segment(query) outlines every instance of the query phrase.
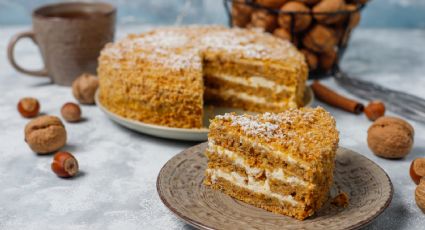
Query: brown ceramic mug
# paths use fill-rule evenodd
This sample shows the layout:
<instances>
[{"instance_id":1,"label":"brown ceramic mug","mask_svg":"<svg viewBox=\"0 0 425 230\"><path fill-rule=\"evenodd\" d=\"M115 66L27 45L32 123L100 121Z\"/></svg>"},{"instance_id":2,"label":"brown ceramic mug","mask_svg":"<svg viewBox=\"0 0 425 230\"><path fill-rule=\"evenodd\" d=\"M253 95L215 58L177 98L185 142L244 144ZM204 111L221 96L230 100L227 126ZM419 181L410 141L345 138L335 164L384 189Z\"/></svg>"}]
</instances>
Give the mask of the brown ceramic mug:
<instances>
[{"instance_id":1,"label":"brown ceramic mug","mask_svg":"<svg viewBox=\"0 0 425 230\"><path fill-rule=\"evenodd\" d=\"M32 15L33 27L32 31L23 32L16 35L12 38L8 46L8 58L13 67L18 71L32 76L49 77L55 84L70 86L75 78L84 72L96 74L97 60L101 50L108 42L112 42L114 37L116 14L116 9L111 5L104 3L92 3L72 2L47 5L34 10ZM14 55L14 50L16 43L22 38L30 38L34 43L38 45L45 67L41 70L28 70L17 64Z\"/></svg>"}]
</instances>

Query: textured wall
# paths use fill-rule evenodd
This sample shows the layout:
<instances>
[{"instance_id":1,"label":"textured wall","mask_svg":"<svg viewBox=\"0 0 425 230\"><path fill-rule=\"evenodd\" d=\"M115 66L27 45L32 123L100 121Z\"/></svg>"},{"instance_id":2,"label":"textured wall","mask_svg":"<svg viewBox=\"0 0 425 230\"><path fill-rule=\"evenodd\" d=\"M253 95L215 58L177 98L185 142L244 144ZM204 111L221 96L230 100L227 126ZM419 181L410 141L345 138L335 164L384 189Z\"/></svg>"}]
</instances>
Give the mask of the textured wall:
<instances>
[{"instance_id":1,"label":"textured wall","mask_svg":"<svg viewBox=\"0 0 425 230\"><path fill-rule=\"evenodd\" d=\"M222 24L227 22L223 7L222 0L114 0L105 0L118 6L119 10L119 23L124 24L144 23L149 24L173 24L180 13L185 10L186 15L183 19L183 23L217 23ZM362 25L368 27L416 27L425 28L425 0L371 0L370 5L365 9ZM33 8L46 3L57 2L61 0L0 0L0 25L17 24L26 24L30 23L30 13Z\"/></svg>"}]
</instances>

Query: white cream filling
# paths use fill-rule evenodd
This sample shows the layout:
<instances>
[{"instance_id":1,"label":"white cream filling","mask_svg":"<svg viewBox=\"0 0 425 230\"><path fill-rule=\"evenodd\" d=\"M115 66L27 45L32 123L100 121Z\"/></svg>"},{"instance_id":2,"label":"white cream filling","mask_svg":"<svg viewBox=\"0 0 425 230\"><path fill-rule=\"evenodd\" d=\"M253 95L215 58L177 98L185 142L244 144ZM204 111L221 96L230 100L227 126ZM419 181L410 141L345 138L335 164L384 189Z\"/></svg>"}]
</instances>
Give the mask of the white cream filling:
<instances>
[{"instance_id":1,"label":"white cream filling","mask_svg":"<svg viewBox=\"0 0 425 230\"><path fill-rule=\"evenodd\" d=\"M243 85L251 87L261 87L265 88L272 89L277 93L284 92L282 91L291 92L295 92L295 87L290 87L283 85L279 85L275 82L271 80L266 79L265 77L259 76L254 76L247 78L246 78L235 76L224 74L218 74L213 76L233 83L237 83Z\"/></svg>"},{"instance_id":2,"label":"white cream filling","mask_svg":"<svg viewBox=\"0 0 425 230\"><path fill-rule=\"evenodd\" d=\"M255 167L251 167L245 162L244 158L240 156L235 152L209 142L208 145L208 150L212 153L216 153L219 155L224 155L229 158L233 160L235 165L239 166L245 169L246 173L250 176L254 177L262 172L263 170ZM297 177L285 175L282 168L276 169L272 171L268 170L264 170L266 174L266 178L274 179L279 180L286 183L295 185L308 186L307 182Z\"/></svg>"},{"instance_id":3,"label":"white cream filling","mask_svg":"<svg viewBox=\"0 0 425 230\"><path fill-rule=\"evenodd\" d=\"M244 92L238 92L233 89L222 90L212 89L208 89L210 92L216 95L221 95L229 97L235 97L243 100L248 101L259 104L263 104L267 106L285 107L286 106L292 107L294 108L298 106L294 100L294 96L290 97L287 102L268 102L268 101L265 97L261 97L248 94Z\"/></svg>"},{"instance_id":4,"label":"white cream filling","mask_svg":"<svg viewBox=\"0 0 425 230\"><path fill-rule=\"evenodd\" d=\"M290 155L281 151L272 149L270 146L267 146L257 142L249 138L244 136L240 136L240 141L251 143L255 146L257 146L266 150L270 152L276 156L278 158L282 159L290 164L298 164L301 168L305 169L309 169L309 166L306 164L302 162L300 162L291 157Z\"/></svg>"},{"instance_id":5,"label":"white cream filling","mask_svg":"<svg viewBox=\"0 0 425 230\"><path fill-rule=\"evenodd\" d=\"M298 203L293 196L287 195L283 195L272 192L270 189L268 178L265 182L259 182L255 180L252 176L245 177L235 172L228 173L223 171L219 169L206 169L207 173L211 176L212 183L215 183L218 177L222 178L242 188L261 194L278 199L280 202L284 202L289 203L295 207Z\"/></svg>"}]
</instances>

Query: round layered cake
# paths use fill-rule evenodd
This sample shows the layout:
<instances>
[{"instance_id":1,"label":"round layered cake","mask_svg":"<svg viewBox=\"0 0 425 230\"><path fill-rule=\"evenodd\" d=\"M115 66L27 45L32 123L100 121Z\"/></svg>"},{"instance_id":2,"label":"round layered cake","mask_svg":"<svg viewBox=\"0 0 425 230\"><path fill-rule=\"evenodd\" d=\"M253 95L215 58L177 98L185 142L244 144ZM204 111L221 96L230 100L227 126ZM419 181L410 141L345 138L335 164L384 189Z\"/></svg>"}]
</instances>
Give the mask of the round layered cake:
<instances>
[{"instance_id":1,"label":"round layered cake","mask_svg":"<svg viewBox=\"0 0 425 230\"><path fill-rule=\"evenodd\" d=\"M101 53L99 60L98 74L99 78L99 100L110 111L124 117L148 123L171 127L188 128L199 128L203 126L202 121L204 105L231 107L257 112L278 112L302 106L303 98L308 71L304 56L290 43L258 30L252 30L233 28L231 29L219 26L192 26L188 27L172 27L162 28L136 35L131 35L115 43L108 44Z\"/></svg>"}]
</instances>

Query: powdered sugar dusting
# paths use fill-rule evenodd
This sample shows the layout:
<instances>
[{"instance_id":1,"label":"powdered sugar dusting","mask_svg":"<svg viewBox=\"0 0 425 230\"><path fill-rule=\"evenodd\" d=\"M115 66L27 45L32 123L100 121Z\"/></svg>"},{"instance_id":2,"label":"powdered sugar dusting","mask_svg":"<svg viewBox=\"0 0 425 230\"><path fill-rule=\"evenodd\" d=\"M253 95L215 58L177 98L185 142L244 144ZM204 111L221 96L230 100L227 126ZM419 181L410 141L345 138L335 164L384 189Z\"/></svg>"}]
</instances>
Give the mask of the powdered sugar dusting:
<instances>
[{"instance_id":1,"label":"powdered sugar dusting","mask_svg":"<svg viewBox=\"0 0 425 230\"><path fill-rule=\"evenodd\" d=\"M115 63L113 68L122 68L122 63L139 61L154 63L174 70L189 69L202 69L202 57L204 53L210 51L225 54L237 58L260 59L270 60L282 62L289 58L299 60L303 60L302 55L288 42L274 37L261 31L236 28L229 29L224 27L214 26L191 26L187 27L176 27L162 28L138 35L130 35L118 42L107 45L101 54L100 60L109 63Z\"/></svg>"}]
</instances>

